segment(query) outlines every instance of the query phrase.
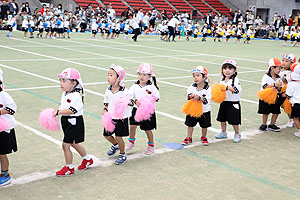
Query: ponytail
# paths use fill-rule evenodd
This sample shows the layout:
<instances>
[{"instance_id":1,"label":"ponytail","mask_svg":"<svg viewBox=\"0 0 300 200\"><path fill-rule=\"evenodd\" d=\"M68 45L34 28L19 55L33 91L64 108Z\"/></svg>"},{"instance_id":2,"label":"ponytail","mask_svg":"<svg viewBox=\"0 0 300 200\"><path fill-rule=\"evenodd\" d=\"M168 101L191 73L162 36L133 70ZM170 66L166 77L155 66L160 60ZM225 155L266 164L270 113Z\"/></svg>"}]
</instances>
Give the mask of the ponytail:
<instances>
[{"instance_id":1,"label":"ponytail","mask_svg":"<svg viewBox=\"0 0 300 200\"><path fill-rule=\"evenodd\" d=\"M236 77L237 76L237 72L236 71L234 75L232 75L231 79L232 77L232 87L234 87L235 76Z\"/></svg>"},{"instance_id":2,"label":"ponytail","mask_svg":"<svg viewBox=\"0 0 300 200\"><path fill-rule=\"evenodd\" d=\"M3 88L2 90L2 86L3 82L1 80L0 82L0 92L2 92Z\"/></svg>"},{"instance_id":3,"label":"ponytail","mask_svg":"<svg viewBox=\"0 0 300 200\"><path fill-rule=\"evenodd\" d=\"M156 78L157 77L153 76L152 75L153 83L157 89L158 90L159 90L159 86L158 88Z\"/></svg>"}]
</instances>

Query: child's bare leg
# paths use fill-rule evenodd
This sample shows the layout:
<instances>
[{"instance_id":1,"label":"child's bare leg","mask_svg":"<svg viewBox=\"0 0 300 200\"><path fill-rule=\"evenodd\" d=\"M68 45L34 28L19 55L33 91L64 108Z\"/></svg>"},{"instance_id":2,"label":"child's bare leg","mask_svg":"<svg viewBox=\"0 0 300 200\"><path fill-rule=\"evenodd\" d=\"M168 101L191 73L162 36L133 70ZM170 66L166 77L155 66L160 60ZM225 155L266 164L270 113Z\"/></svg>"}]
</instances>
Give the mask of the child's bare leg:
<instances>
[{"instance_id":1,"label":"child's bare leg","mask_svg":"<svg viewBox=\"0 0 300 200\"><path fill-rule=\"evenodd\" d=\"M63 141L62 146L64 153L66 164L68 165L72 164L73 160L73 155L70 149L71 144L69 144L64 142Z\"/></svg>"}]
</instances>

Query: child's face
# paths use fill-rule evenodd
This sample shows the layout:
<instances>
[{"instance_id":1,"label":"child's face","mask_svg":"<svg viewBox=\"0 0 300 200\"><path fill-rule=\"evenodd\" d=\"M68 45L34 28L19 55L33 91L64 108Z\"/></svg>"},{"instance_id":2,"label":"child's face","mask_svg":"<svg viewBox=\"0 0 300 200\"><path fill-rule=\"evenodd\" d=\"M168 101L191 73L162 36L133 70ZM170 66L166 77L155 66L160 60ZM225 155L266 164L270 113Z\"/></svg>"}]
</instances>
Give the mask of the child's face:
<instances>
[{"instance_id":1,"label":"child's face","mask_svg":"<svg viewBox=\"0 0 300 200\"><path fill-rule=\"evenodd\" d=\"M193 75L194 82L197 84L200 84L204 82L205 80L205 75L204 77L201 73L197 72L194 72Z\"/></svg>"},{"instance_id":2,"label":"child's face","mask_svg":"<svg viewBox=\"0 0 300 200\"><path fill-rule=\"evenodd\" d=\"M75 81L72 81L69 79L60 78L60 83L61 89L65 92L69 92L75 87L76 83Z\"/></svg>"},{"instance_id":3,"label":"child's face","mask_svg":"<svg viewBox=\"0 0 300 200\"><path fill-rule=\"evenodd\" d=\"M146 84L151 77L151 75L143 73L139 73L138 71L137 75L138 73L138 80L139 80L141 84Z\"/></svg>"},{"instance_id":4,"label":"child's face","mask_svg":"<svg viewBox=\"0 0 300 200\"><path fill-rule=\"evenodd\" d=\"M234 76L234 74L236 71L237 70L233 67L226 67L222 69L222 71L223 75L227 78L230 78L233 74Z\"/></svg>"},{"instance_id":5,"label":"child's face","mask_svg":"<svg viewBox=\"0 0 300 200\"><path fill-rule=\"evenodd\" d=\"M108 80L109 85L110 85L114 86L118 80L118 77L116 72L112 69L110 69L108 73L107 82Z\"/></svg>"},{"instance_id":6,"label":"child's face","mask_svg":"<svg viewBox=\"0 0 300 200\"><path fill-rule=\"evenodd\" d=\"M277 75L280 73L281 67L279 66L274 66L271 68L271 72L272 72Z\"/></svg>"},{"instance_id":7,"label":"child's face","mask_svg":"<svg viewBox=\"0 0 300 200\"><path fill-rule=\"evenodd\" d=\"M287 70L291 67L290 66L292 63L289 59L285 58L283 58L282 61L282 68L283 70Z\"/></svg>"}]
</instances>

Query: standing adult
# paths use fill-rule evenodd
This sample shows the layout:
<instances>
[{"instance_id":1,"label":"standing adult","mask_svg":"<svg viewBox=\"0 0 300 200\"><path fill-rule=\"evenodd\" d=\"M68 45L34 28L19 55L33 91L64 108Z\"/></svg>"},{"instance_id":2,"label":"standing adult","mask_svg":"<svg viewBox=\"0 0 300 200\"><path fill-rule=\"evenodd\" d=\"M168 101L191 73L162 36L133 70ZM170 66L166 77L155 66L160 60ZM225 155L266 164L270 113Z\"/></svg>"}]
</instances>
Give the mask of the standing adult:
<instances>
[{"instance_id":1,"label":"standing adult","mask_svg":"<svg viewBox=\"0 0 300 200\"><path fill-rule=\"evenodd\" d=\"M174 15L171 20L170 20L168 24L169 36L168 41L170 41L171 36L173 36L172 41L172 42L176 42L175 40L176 34L176 30L178 27L179 21L176 15Z\"/></svg>"},{"instance_id":2,"label":"standing adult","mask_svg":"<svg viewBox=\"0 0 300 200\"><path fill-rule=\"evenodd\" d=\"M295 20L295 27L299 26L300 12L298 12L296 17L295 18L294 22Z\"/></svg>"},{"instance_id":3,"label":"standing adult","mask_svg":"<svg viewBox=\"0 0 300 200\"><path fill-rule=\"evenodd\" d=\"M155 24L155 21L157 17L157 10L154 8L153 7L151 14L149 23L150 25L150 27L154 28Z\"/></svg>"},{"instance_id":4,"label":"standing adult","mask_svg":"<svg viewBox=\"0 0 300 200\"><path fill-rule=\"evenodd\" d=\"M208 25L208 29L210 29L213 21L213 17L211 12L208 12L204 18L204 22Z\"/></svg>"},{"instance_id":5,"label":"standing adult","mask_svg":"<svg viewBox=\"0 0 300 200\"><path fill-rule=\"evenodd\" d=\"M0 13L2 21L3 19L8 17L8 14L7 14L9 10L9 6L8 6L6 1L3 1L3 3L0 8L1 12Z\"/></svg>"},{"instance_id":6,"label":"standing adult","mask_svg":"<svg viewBox=\"0 0 300 200\"><path fill-rule=\"evenodd\" d=\"M253 26L255 17L251 10L250 10L247 15L246 18L246 26L248 30L250 26Z\"/></svg>"},{"instance_id":7,"label":"standing adult","mask_svg":"<svg viewBox=\"0 0 300 200\"><path fill-rule=\"evenodd\" d=\"M242 15L240 10L238 11L232 12L232 9L230 9L230 14L232 17L232 24L237 25L239 21L239 20Z\"/></svg>"}]
</instances>

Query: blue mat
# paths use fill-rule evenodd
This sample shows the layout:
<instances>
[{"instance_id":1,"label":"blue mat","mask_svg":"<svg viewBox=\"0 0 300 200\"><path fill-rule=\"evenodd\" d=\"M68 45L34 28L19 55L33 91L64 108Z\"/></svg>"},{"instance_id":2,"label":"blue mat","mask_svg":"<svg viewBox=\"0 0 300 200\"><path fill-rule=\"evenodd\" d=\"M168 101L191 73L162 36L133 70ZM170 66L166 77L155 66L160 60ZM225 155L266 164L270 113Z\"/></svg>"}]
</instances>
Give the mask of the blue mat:
<instances>
[{"instance_id":1,"label":"blue mat","mask_svg":"<svg viewBox=\"0 0 300 200\"><path fill-rule=\"evenodd\" d=\"M177 150L182 149L185 147L183 145L176 143L167 143L163 144L164 147L170 149L176 149Z\"/></svg>"}]
</instances>

